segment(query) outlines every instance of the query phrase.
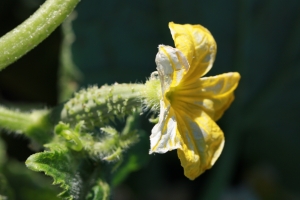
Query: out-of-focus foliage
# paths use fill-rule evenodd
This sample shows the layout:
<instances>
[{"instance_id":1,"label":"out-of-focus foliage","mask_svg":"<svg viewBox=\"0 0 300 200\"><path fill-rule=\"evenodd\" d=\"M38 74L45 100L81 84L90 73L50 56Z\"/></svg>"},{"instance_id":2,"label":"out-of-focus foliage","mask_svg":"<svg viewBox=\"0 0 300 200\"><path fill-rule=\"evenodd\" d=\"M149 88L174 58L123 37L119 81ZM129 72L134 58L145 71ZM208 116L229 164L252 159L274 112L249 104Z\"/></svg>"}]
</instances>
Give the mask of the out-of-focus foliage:
<instances>
[{"instance_id":1,"label":"out-of-focus foliage","mask_svg":"<svg viewBox=\"0 0 300 200\"><path fill-rule=\"evenodd\" d=\"M57 196L59 189L51 185L52 181L47 177L42 174L35 173L26 168L24 164L14 161L8 161L3 168L1 175L5 177L8 185L9 186L7 196L9 200L11 199L22 200L37 199L54 200L58 199Z\"/></svg>"},{"instance_id":2,"label":"out-of-focus foliage","mask_svg":"<svg viewBox=\"0 0 300 200\"><path fill-rule=\"evenodd\" d=\"M78 83L82 78L82 76L80 72L73 61L72 50L71 48L73 43L75 40L75 35L72 28L72 22L76 17L77 16L76 12L73 12L65 21L62 25L63 38L62 40L60 52L60 63L58 71L59 77L58 76L59 92L58 101L60 102L67 101L78 88L79 87Z\"/></svg>"},{"instance_id":3,"label":"out-of-focus foliage","mask_svg":"<svg viewBox=\"0 0 300 200\"><path fill-rule=\"evenodd\" d=\"M77 18L72 25L77 37L72 49L74 61L84 76L81 86L118 82L131 82L144 81L156 67L154 61L158 43L174 46L167 25L170 20L179 23L201 24L210 30L218 45L216 61L209 75L214 75L230 71L238 71L242 78L236 93L236 99L219 123L225 134L225 147L220 159L213 168L192 182L185 178L175 152L165 155L154 155L146 167L130 175L113 193L116 200L120 196L132 199L193 199L197 197L205 199L214 199L250 196L254 198L271 199L275 196L282 199L299 198L300 183L299 179L300 125L298 116L300 97L299 93L300 81L300 0L245 0L235 1L199 0L129 1L113 0L109 1L87 0L81 2L77 8ZM55 32L50 38L23 58L0 73L0 100L43 102L52 106L57 102L55 98L57 79L59 33ZM32 13L33 8L29 2L38 2L40 1L1 0L0 13L1 35L8 31ZM147 136L137 148L148 158L147 151L149 147ZM7 143L9 156L18 157L21 151L12 155L11 144ZM152 125L147 122L142 122L149 135Z\"/></svg>"}]
</instances>

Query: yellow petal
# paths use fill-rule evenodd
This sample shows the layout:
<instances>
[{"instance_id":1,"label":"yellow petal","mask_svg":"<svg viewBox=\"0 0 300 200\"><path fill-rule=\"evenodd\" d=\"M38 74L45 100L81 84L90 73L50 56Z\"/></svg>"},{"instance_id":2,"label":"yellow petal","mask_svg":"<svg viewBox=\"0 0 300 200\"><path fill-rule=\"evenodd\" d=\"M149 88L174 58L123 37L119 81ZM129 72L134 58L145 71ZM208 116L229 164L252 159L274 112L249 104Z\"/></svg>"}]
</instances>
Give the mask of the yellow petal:
<instances>
[{"instance_id":1,"label":"yellow petal","mask_svg":"<svg viewBox=\"0 0 300 200\"><path fill-rule=\"evenodd\" d=\"M223 133L216 123L203 111L200 116L194 119L190 118L185 114L181 112L176 111L177 125L180 132L182 143L182 147L177 150L178 156L184 169L185 176L192 180L193 180L203 173L206 170L211 168L220 155L223 149L224 143L224 137Z\"/></svg>"},{"instance_id":2,"label":"yellow petal","mask_svg":"<svg viewBox=\"0 0 300 200\"><path fill-rule=\"evenodd\" d=\"M234 91L236 88L240 79L240 74L235 72L233 73L227 73L216 76L202 78L188 85L180 85L174 88L171 87L167 95L170 99L173 108L177 110L178 109L184 110L189 113L195 117L199 116L201 111L205 111L212 119L216 121L222 116L224 112L230 105L234 99Z\"/></svg>"},{"instance_id":3,"label":"yellow petal","mask_svg":"<svg viewBox=\"0 0 300 200\"><path fill-rule=\"evenodd\" d=\"M234 99L234 90L237 88L240 77L239 73L235 72L231 72L233 73L226 73L219 75L211 77L205 77L200 79L202 89L201 92L202 101L201 104L204 110L211 116L214 121L218 120L222 116L224 112L230 105Z\"/></svg>"},{"instance_id":4,"label":"yellow petal","mask_svg":"<svg viewBox=\"0 0 300 200\"><path fill-rule=\"evenodd\" d=\"M190 68L187 74L184 78L184 81L191 82L205 75L211 68L213 64L215 58L216 52L216 44L214 39L210 32L207 29L200 25L192 25L188 24L182 25L171 22L170 21L169 26L173 39L175 43L175 47L181 51L185 55L190 66Z\"/></svg>"}]
</instances>

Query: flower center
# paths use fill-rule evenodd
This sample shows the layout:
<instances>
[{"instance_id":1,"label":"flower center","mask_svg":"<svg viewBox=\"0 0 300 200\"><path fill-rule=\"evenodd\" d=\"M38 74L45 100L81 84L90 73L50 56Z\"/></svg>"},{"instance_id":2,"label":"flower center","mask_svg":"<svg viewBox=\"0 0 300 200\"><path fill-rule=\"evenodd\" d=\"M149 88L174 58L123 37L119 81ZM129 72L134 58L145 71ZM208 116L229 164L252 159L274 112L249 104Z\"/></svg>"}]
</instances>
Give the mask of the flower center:
<instances>
[{"instance_id":1,"label":"flower center","mask_svg":"<svg viewBox=\"0 0 300 200\"><path fill-rule=\"evenodd\" d=\"M171 105L174 99L174 96L176 89L175 87L170 87L169 91L167 92L166 92L165 96L170 103Z\"/></svg>"}]
</instances>

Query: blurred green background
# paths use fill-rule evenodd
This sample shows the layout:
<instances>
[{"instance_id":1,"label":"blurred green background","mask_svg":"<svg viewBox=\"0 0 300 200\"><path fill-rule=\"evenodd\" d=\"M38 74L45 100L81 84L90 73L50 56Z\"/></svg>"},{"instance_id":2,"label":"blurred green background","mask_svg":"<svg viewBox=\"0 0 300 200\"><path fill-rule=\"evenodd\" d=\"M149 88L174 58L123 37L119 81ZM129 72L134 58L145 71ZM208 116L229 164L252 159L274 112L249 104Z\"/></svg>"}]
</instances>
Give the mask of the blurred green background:
<instances>
[{"instance_id":1,"label":"blurred green background","mask_svg":"<svg viewBox=\"0 0 300 200\"><path fill-rule=\"evenodd\" d=\"M58 29L38 47L0 73L0 102L5 105L26 103L49 107L57 105L60 97L59 81L65 81L62 85L85 87L91 85L97 85L127 82L135 83L144 81L156 67L154 60L159 43L174 46L167 22L201 24L210 30L218 45L217 57L213 68L208 75L213 75L233 71L239 72L242 78L239 86L235 93L236 100L218 123L223 130L226 138L225 148L220 158L212 169L206 172L194 181L189 181L184 175L175 151L160 155L148 155L149 145L148 137L153 125L148 123L146 115L142 116L142 128L149 134L134 148L144 155L143 166L128 176L126 180L115 188L112 199L121 200L135 200L144 199L148 200L231 199L300 199L300 116L300 0L184 0L155 0L133 1L112 0L108 1L94 0L82 0L76 9L77 17L73 24L76 39L72 46L73 61L81 73L80 79L75 73L66 72L68 68L60 59L61 46L63 39L62 30ZM33 13L43 1L39 0L0 0L0 35L4 34L19 24ZM33 153L28 147L28 141L24 138L10 134L0 134L6 143L8 161L17 160L22 166L28 156ZM19 180L21 176L10 170L9 174L12 190L18 191L24 186L14 180ZM61 65L65 70L62 74Z\"/></svg>"}]
</instances>

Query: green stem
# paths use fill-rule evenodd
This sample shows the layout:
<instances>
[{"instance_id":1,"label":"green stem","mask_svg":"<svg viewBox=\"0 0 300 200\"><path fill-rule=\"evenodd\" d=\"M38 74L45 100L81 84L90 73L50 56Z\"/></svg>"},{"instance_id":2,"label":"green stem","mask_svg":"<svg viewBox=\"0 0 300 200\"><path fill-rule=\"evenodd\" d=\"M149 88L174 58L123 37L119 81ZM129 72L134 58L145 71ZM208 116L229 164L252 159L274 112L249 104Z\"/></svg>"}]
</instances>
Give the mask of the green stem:
<instances>
[{"instance_id":1,"label":"green stem","mask_svg":"<svg viewBox=\"0 0 300 200\"><path fill-rule=\"evenodd\" d=\"M0 127L13 132L18 133L22 133L32 139L42 144L48 142L51 137L52 128L51 127L49 123L47 117L47 113L50 111L45 110L33 111L30 113L20 112L15 110L11 110L4 107L0 107Z\"/></svg>"},{"instance_id":2,"label":"green stem","mask_svg":"<svg viewBox=\"0 0 300 200\"><path fill-rule=\"evenodd\" d=\"M6 108L2 107L0 107L0 123L1 127L15 132L20 133L27 129L28 125L29 124L31 123L30 114L28 113L21 113L17 111L10 110Z\"/></svg>"},{"instance_id":3,"label":"green stem","mask_svg":"<svg viewBox=\"0 0 300 200\"><path fill-rule=\"evenodd\" d=\"M42 41L46 38L58 27L73 10L77 4L81 0L47 0L33 15L17 27L0 38L0 71L10 64L14 62L24 55L36 46Z\"/></svg>"}]
</instances>

